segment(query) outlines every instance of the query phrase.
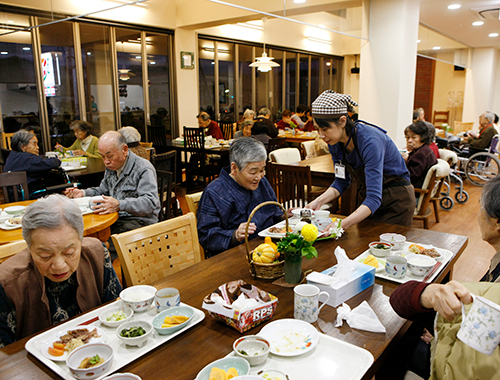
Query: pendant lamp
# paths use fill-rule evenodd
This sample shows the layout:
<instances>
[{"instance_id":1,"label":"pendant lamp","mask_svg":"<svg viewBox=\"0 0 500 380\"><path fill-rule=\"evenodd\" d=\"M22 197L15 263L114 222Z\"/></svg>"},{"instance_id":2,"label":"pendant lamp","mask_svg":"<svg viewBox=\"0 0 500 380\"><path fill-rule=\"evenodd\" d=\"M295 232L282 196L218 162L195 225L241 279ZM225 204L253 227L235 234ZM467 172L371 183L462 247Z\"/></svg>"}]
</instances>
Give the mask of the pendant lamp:
<instances>
[{"instance_id":1,"label":"pendant lamp","mask_svg":"<svg viewBox=\"0 0 500 380\"><path fill-rule=\"evenodd\" d=\"M277 67L281 66L277 63L273 61L274 57L268 57L265 51L265 23L267 19L267 17L263 17L262 19L264 28L263 29L264 36L263 51L262 56L256 58L256 62L251 63L249 66L252 67L256 67L258 71L263 72L267 72L271 71L273 67Z\"/></svg>"}]
</instances>

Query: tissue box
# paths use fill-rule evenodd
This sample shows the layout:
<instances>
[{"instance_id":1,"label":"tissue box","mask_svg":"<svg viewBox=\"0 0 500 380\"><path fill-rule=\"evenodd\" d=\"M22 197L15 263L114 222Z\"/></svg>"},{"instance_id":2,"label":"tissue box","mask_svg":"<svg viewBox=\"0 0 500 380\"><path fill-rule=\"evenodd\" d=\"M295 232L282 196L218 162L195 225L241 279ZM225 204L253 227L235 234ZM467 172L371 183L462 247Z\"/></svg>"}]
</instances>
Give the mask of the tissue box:
<instances>
[{"instance_id":1,"label":"tissue box","mask_svg":"<svg viewBox=\"0 0 500 380\"><path fill-rule=\"evenodd\" d=\"M336 307L374 284L375 280L375 267L354 261L351 261L352 266L356 268L352 273L349 281L341 280L334 284L329 286L313 282L308 280L308 283L316 285L322 291L326 291L330 294L330 298L327 304L331 306ZM336 265L321 272L323 274L330 275L336 271Z\"/></svg>"},{"instance_id":2,"label":"tissue box","mask_svg":"<svg viewBox=\"0 0 500 380\"><path fill-rule=\"evenodd\" d=\"M247 283L242 280L238 280L229 282L218 287L216 290L205 297L203 303L202 308L208 311L209 315L227 324L242 333L273 317L277 306L278 301L277 297L253 285ZM260 300L259 304L254 306L237 310L228 305L235 301L238 295L245 294L247 298L251 298ZM223 304L213 300L221 298L227 303Z\"/></svg>"}]
</instances>

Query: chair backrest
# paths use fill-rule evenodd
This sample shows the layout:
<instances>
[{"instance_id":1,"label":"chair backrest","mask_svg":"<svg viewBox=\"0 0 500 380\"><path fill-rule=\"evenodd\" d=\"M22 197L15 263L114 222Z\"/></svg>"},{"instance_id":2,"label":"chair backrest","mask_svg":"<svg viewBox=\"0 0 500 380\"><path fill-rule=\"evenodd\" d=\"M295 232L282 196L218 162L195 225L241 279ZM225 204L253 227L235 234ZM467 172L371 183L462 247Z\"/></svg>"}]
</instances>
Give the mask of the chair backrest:
<instances>
[{"instance_id":1,"label":"chair backrest","mask_svg":"<svg viewBox=\"0 0 500 380\"><path fill-rule=\"evenodd\" d=\"M203 129L197 128L183 127L184 139L184 143L186 148L203 150L205 141Z\"/></svg>"},{"instance_id":2,"label":"chair backrest","mask_svg":"<svg viewBox=\"0 0 500 380\"><path fill-rule=\"evenodd\" d=\"M158 220L161 221L169 219L172 217L172 207L171 196L173 188L173 175L171 172L159 170L156 170L158 187L158 191L160 203L160 211L158 216Z\"/></svg>"},{"instance_id":3,"label":"chair backrest","mask_svg":"<svg viewBox=\"0 0 500 380\"><path fill-rule=\"evenodd\" d=\"M433 124L436 126L441 126L441 124L446 123L448 123L449 117L449 111L434 111L433 118Z\"/></svg>"},{"instance_id":4,"label":"chair backrest","mask_svg":"<svg viewBox=\"0 0 500 380\"><path fill-rule=\"evenodd\" d=\"M0 187L2 188L4 197L5 203L17 202L18 201L29 200L29 192L28 188L26 172L9 172L5 173L0 173ZM22 185L21 186L22 191L18 191L18 185Z\"/></svg>"},{"instance_id":5,"label":"chair backrest","mask_svg":"<svg viewBox=\"0 0 500 380\"><path fill-rule=\"evenodd\" d=\"M283 147L285 147L284 146L286 142L286 137L275 137L269 140L269 141L267 150L268 154L276 149Z\"/></svg>"},{"instance_id":6,"label":"chair backrest","mask_svg":"<svg viewBox=\"0 0 500 380\"><path fill-rule=\"evenodd\" d=\"M282 148L273 151L269 153L269 158L271 162L275 162L279 164L286 164L295 163L301 161L301 157L299 149L295 148Z\"/></svg>"},{"instance_id":7,"label":"chair backrest","mask_svg":"<svg viewBox=\"0 0 500 380\"><path fill-rule=\"evenodd\" d=\"M173 181L175 182L177 174L177 155L175 150L160 154L157 154L152 157L152 162L156 170L171 172L173 175Z\"/></svg>"},{"instance_id":8,"label":"chair backrest","mask_svg":"<svg viewBox=\"0 0 500 380\"><path fill-rule=\"evenodd\" d=\"M228 140L233 139L233 124L235 124L231 121L221 121L220 123L219 121L219 126L223 134L225 140Z\"/></svg>"},{"instance_id":9,"label":"chair backrest","mask_svg":"<svg viewBox=\"0 0 500 380\"><path fill-rule=\"evenodd\" d=\"M446 149L439 149L439 154L441 159L445 161L451 166L457 163L458 161L458 155L454 152L450 150Z\"/></svg>"},{"instance_id":10,"label":"chair backrest","mask_svg":"<svg viewBox=\"0 0 500 380\"><path fill-rule=\"evenodd\" d=\"M427 191L423 194L421 194L418 200L416 209L418 214L422 214L426 212L430 199L436 195L439 186L439 180L440 180L448 176L450 171L450 167L448 163L442 159L438 159L438 163L432 166L428 171L422 186L422 190Z\"/></svg>"},{"instance_id":11,"label":"chair backrest","mask_svg":"<svg viewBox=\"0 0 500 380\"><path fill-rule=\"evenodd\" d=\"M313 140L309 141L307 141L301 142L301 149L302 159L306 159L308 156L312 156L314 149L314 145L315 141Z\"/></svg>"},{"instance_id":12,"label":"chair backrest","mask_svg":"<svg viewBox=\"0 0 500 380\"><path fill-rule=\"evenodd\" d=\"M165 126L161 125L162 126L154 126L148 125L148 138L152 143L153 147L155 148L155 152L159 154L163 153L167 151L169 147L167 146L166 131Z\"/></svg>"},{"instance_id":13,"label":"chair backrest","mask_svg":"<svg viewBox=\"0 0 500 380\"><path fill-rule=\"evenodd\" d=\"M202 260L199 247L196 219L193 213L188 214L120 234L112 234L112 239L118 255L124 274L126 282L129 286L134 285L144 285L151 284L165 277L188 267Z\"/></svg>"},{"instance_id":14,"label":"chair backrest","mask_svg":"<svg viewBox=\"0 0 500 380\"><path fill-rule=\"evenodd\" d=\"M4 262L4 261L25 249L27 246L26 242L24 240L20 240L18 241L17 241L1 245L0 246L0 263Z\"/></svg>"},{"instance_id":15,"label":"chair backrest","mask_svg":"<svg viewBox=\"0 0 500 380\"><path fill-rule=\"evenodd\" d=\"M278 164L272 162L268 162L267 167L267 177L277 197L278 202L282 204L285 208L298 207L304 207L307 203L311 202L311 172L309 166L302 167L296 166Z\"/></svg>"},{"instance_id":16,"label":"chair backrest","mask_svg":"<svg viewBox=\"0 0 500 380\"><path fill-rule=\"evenodd\" d=\"M153 145L153 143L151 142L139 142L140 145L145 148L151 148Z\"/></svg>"},{"instance_id":17,"label":"chair backrest","mask_svg":"<svg viewBox=\"0 0 500 380\"><path fill-rule=\"evenodd\" d=\"M472 130L473 128L474 123L472 122L465 122L455 121L454 124L453 128L453 132L456 136L456 134L466 132Z\"/></svg>"},{"instance_id":18,"label":"chair backrest","mask_svg":"<svg viewBox=\"0 0 500 380\"><path fill-rule=\"evenodd\" d=\"M498 149L498 146L500 142L500 135L496 134L498 135L494 135L491 141L490 145L489 152L494 154L497 153L497 154L500 153Z\"/></svg>"},{"instance_id":19,"label":"chair backrest","mask_svg":"<svg viewBox=\"0 0 500 380\"><path fill-rule=\"evenodd\" d=\"M189 212L193 212L195 216L197 215L197 211L199 202L203 193L203 191L191 194L186 194L185 197Z\"/></svg>"},{"instance_id":20,"label":"chair backrest","mask_svg":"<svg viewBox=\"0 0 500 380\"><path fill-rule=\"evenodd\" d=\"M11 140L14 134L15 133L10 133L2 132L1 135L1 142L0 144L2 148L12 150L11 144Z\"/></svg>"}]
</instances>

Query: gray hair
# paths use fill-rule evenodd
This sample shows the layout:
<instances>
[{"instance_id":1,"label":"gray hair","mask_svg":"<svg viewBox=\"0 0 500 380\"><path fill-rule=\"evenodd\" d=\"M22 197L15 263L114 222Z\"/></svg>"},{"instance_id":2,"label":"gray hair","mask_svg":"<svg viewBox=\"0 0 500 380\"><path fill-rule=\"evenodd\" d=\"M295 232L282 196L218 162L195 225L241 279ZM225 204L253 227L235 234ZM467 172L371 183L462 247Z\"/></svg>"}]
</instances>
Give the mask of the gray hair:
<instances>
[{"instance_id":1,"label":"gray hair","mask_svg":"<svg viewBox=\"0 0 500 380\"><path fill-rule=\"evenodd\" d=\"M30 248L32 241L31 237L34 230L39 229L57 229L66 225L71 226L77 233L80 241L83 239L84 225L81 211L77 204L65 196L58 194L54 194L37 201L28 206L22 220L22 234L24 239Z\"/></svg>"},{"instance_id":2,"label":"gray hair","mask_svg":"<svg viewBox=\"0 0 500 380\"><path fill-rule=\"evenodd\" d=\"M496 219L500 219L500 176L497 176L486 183L483 188L481 196L481 205L490 217Z\"/></svg>"},{"instance_id":3,"label":"gray hair","mask_svg":"<svg viewBox=\"0 0 500 380\"><path fill-rule=\"evenodd\" d=\"M99 140L99 144L101 144L101 142L106 142L108 141L112 143L115 148L120 149L125 145L127 145L127 142L124 136L120 133L116 131L108 131L103 134Z\"/></svg>"},{"instance_id":4,"label":"gray hair","mask_svg":"<svg viewBox=\"0 0 500 380\"><path fill-rule=\"evenodd\" d=\"M243 130L246 126L253 126L254 122L253 120L245 120L241 122L239 126L239 130Z\"/></svg>"},{"instance_id":5,"label":"gray hair","mask_svg":"<svg viewBox=\"0 0 500 380\"><path fill-rule=\"evenodd\" d=\"M262 115L266 116L270 115L271 112L270 111L268 108L261 108L258 113L260 115Z\"/></svg>"},{"instance_id":6,"label":"gray hair","mask_svg":"<svg viewBox=\"0 0 500 380\"><path fill-rule=\"evenodd\" d=\"M494 122L495 116L492 112L487 111L484 113L484 117L491 123L493 123Z\"/></svg>"},{"instance_id":7,"label":"gray hair","mask_svg":"<svg viewBox=\"0 0 500 380\"><path fill-rule=\"evenodd\" d=\"M25 146L29 144L29 141L36 135L32 132L31 132L21 129L14 134L11 140L11 146L12 150L19 152L22 152L22 146Z\"/></svg>"},{"instance_id":8,"label":"gray hair","mask_svg":"<svg viewBox=\"0 0 500 380\"><path fill-rule=\"evenodd\" d=\"M230 148L230 161L235 163L239 170L243 170L249 163L254 162L259 162L267 160L267 152L262 142L261 142L250 137L244 137L234 141Z\"/></svg>"},{"instance_id":9,"label":"gray hair","mask_svg":"<svg viewBox=\"0 0 500 380\"><path fill-rule=\"evenodd\" d=\"M127 143L140 142L141 140L141 135L137 130L137 129L131 126L127 126L122 128L121 128L117 131L122 135L123 135L126 140Z\"/></svg>"},{"instance_id":10,"label":"gray hair","mask_svg":"<svg viewBox=\"0 0 500 380\"><path fill-rule=\"evenodd\" d=\"M81 131L86 132L87 136L92 133L93 128L92 124L82 120L76 120L71 123L69 128L74 131L75 130L77 129Z\"/></svg>"},{"instance_id":11,"label":"gray hair","mask_svg":"<svg viewBox=\"0 0 500 380\"><path fill-rule=\"evenodd\" d=\"M196 116L198 117L196 118L200 118L204 121L206 121L210 119L210 115L209 114L205 112L202 112Z\"/></svg>"},{"instance_id":12,"label":"gray hair","mask_svg":"<svg viewBox=\"0 0 500 380\"><path fill-rule=\"evenodd\" d=\"M249 119L253 119L255 115L255 111L251 110L252 109L247 109L246 111L245 109L244 115L243 113L244 118Z\"/></svg>"}]
</instances>

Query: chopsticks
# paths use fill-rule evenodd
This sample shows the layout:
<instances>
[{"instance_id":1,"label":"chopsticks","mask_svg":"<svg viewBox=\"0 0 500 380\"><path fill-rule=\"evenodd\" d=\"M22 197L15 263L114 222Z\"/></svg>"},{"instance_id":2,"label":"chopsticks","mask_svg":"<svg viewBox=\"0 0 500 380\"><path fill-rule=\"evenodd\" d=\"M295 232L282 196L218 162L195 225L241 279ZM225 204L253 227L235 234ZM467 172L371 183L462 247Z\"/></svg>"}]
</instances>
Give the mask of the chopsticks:
<instances>
[{"instance_id":1,"label":"chopsticks","mask_svg":"<svg viewBox=\"0 0 500 380\"><path fill-rule=\"evenodd\" d=\"M79 326L84 325L88 325L100 319L99 318L98 316L96 317L95 317L87 321L80 323Z\"/></svg>"},{"instance_id":2,"label":"chopsticks","mask_svg":"<svg viewBox=\"0 0 500 380\"><path fill-rule=\"evenodd\" d=\"M441 266L442 262L440 262L438 261L427 275L424 277L423 282L424 282L428 281L431 276L435 273L437 269Z\"/></svg>"}]
</instances>

